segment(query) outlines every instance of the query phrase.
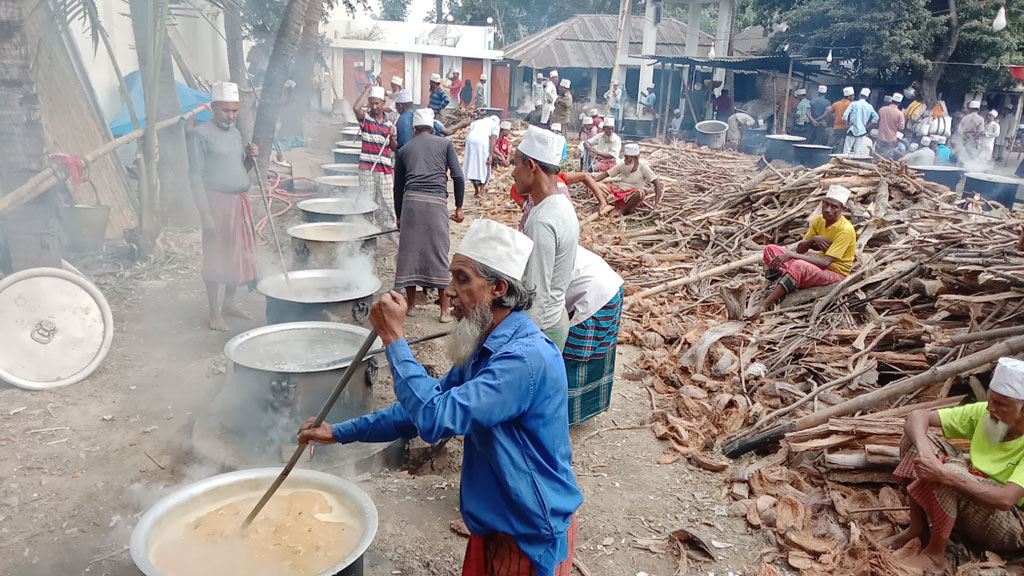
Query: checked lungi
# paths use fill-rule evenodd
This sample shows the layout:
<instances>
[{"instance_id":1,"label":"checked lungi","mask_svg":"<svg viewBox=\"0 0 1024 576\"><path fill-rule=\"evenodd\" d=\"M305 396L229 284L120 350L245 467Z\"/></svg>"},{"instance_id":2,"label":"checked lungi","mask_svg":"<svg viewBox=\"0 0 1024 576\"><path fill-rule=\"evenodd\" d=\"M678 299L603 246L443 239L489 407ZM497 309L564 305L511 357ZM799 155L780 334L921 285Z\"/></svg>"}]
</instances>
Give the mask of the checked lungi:
<instances>
[{"instance_id":1,"label":"checked lungi","mask_svg":"<svg viewBox=\"0 0 1024 576\"><path fill-rule=\"evenodd\" d=\"M916 450L908 437L904 436L901 442L901 462L894 472L895 476L909 482L906 487L908 493L923 509L931 524L931 534L944 539L949 537L955 525L958 532L996 552L1020 551L1024 546L1024 515L1018 505L1008 510L1000 510L977 503L967 494L947 485L936 484L917 479L915 469ZM946 440L935 435L929 435L932 442L939 450L938 456L947 470L962 476L974 476L976 480L997 485L1001 485L971 466L968 454L962 453Z\"/></svg>"},{"instance_id":2,"label":"checked lungi","mask_svg":"<svg viewBox=\"0 0 1024 576\"><path fill-rule=\"evenodd\" d=\"M569 390L568 405L570 426L578 424L608 409L610 403L615 367L617 337L621 318L623 290L621 287L616 295L603 307L585 321L569 328L569 335L563 351L563 358L566 368Z\"/></svg>"},{"instance_id":3,"label":"checked lungi","mask_svg":"<svg viewBox=\"0 0 1024 576\"><path fill-rule=\"evenodd\" d=\"M390 230L396 227L394 192L394 178L393 173L388 173L378 170L374 171L359 169L360 187L364 194L371 193L378 206L378 210L375 214L375 223L383 230Z\"/></svg>"},{"instance_id":4,"label":"checked lungi","mask_svg":"<svg viewBox=\"0 0 1024 576\"><path fill-rule=\"evenodd\" d=\"M449 230L449 217L447 197L437 194L423 194L406 192L403 196L401 227L395 278L395 288L400 289L412 286L435 288L443 290L450 283L449 258L450 241Z\"/></svg>"},{"instance_id":5,"label":"checked lungi","mask_svg":"<svg viewBox=\"0 0 1024 576\"><path fill-rule=\"evenodd\" d=\"M813 287L824 286L844 280L845 276L830 269L823 269L807 261L798 259L789 259L778 268L779 272L791 276L795 282L798 289ZM774 257L784 252L784 248L773 244L764 247L763 258L765 264L769 264Z\"/></svg>"},{"instance_id":6,"label":"checked lungi","mask_svg":"<svg viewBox=\"0 0 1024 576\"><path fill-rule=\"evenodd\" d=\"M531 561L520 549L511 535L500 532L493 532L485 536L471 535L468 542L461 576L536 576L536 571ZM568 557L556 566L554 576L568 576L572 573L574 552L577 535L577 521L574 514L567 533Z\"/></svg>"},{"instance_id":7,"label":"checked lungi","mask_svg":"<svg viewBox=\"0 0 1024 576\"><path fill-rule=\"evenodd\" d=\"M253 217L250 203L246 193L231 194L208 190L207 192L214 228L212 232L204 229L202 235L203 263L202 276L205 281L234 286L255 282L257 276Z\"/></svg>"}]
</instances>

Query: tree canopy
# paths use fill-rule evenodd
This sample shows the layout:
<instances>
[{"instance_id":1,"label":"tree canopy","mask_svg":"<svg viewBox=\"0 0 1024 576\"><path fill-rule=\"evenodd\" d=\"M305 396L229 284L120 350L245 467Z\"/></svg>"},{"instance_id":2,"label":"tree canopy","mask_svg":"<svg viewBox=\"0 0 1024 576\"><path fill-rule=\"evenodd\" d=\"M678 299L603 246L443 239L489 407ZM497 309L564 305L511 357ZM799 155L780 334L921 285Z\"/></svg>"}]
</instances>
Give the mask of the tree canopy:
<instances>
[{"instance_id":1,"label":"tree canopy","mask_svg":"<svg viewBox=\"0 0 1024 576\"><path fill-rule=\"evenodd\" d=\"M392 21L404 21L408 18L409 0L381 0L381 10L379 16L379 20Z\"/></svg>"}]
</instances>

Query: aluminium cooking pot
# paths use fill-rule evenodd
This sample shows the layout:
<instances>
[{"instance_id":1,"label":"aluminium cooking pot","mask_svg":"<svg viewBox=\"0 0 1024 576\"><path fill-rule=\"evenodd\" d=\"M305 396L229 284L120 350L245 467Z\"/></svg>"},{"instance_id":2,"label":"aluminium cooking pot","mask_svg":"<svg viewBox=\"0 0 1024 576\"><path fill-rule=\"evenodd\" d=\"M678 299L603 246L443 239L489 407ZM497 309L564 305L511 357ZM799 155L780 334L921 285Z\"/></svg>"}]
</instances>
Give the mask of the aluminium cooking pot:
<instances>
[{"instance_id":1,"label":"aluminium cooking pot","mask_svg":"<svg viewBox=\"0 0 1024 576\"><path fill-rule=\"evenodd\" d=\"M266 297L266 315L269 325L287 322L318 321L338 322L361 325L366 323L373 297L381 289L381 281L375 277L354 274L350 271L328 269L324 270L303 270L290 272L287 284L283 273L266 277L258 281L257 290Z\"/></svg>"},{"instance_id":2,"label":"aluminium cooking pot","mask_svg":"<svg viewBox=\"0 0 1024 576\"><path fill-rule=\"evenodd\" d=\"M346 198L311 198L298 202L297 206L302 212L304 221L309 222L372 222L373 214L378 208L376 203L368 199L353 200Z\"/></svg>"},{"instance_id":3,"label":"aluminium cooking pot","mask_svg":"<svg viewBox=\"0 0 1024 576\"><path fill-rule=\"evenodd\" d=\"M349 146L337 147L332 150L335 163L345 163L350 164L354 163L358 164L360 160L361 147Z\"/></svg>"},{"instance_id":4,"label":"aluminium cooking pot","mask_svg":"<svg viewBox=\"0 0 1024 576\"><path fill-rule=\"evenodd\" d=\"M288 228L287 232L292 238L292 244L297 265L302 269L340 269L354 257L366 254L375 254L378 239L375 234L381 233L381 229L369 223L349 222L316 222L300 224Z\"/></svg>"},{"instance_id":5,"label":"aluminium cooking pot","mask_svg":"<svg viewBox=\"0 0 1024 576\"><path fill-rule=\"evenodd\" d=\"M805 142L807 138L800 136L796 136L784 134L774 134L766 136L767 143L764 155L766 161L770 162L777 159L792 164L796 164L795 150L793 145Z\"/></svg>"},{"instance_id":6,"label":"aluminium cooking pot","mask_svg":"<svg viewBox=\"0 0 1024 576\"><path fill-rule=\"evenodd\" d=\"M331 163L327 164L322 164L321 167L323 169L326 176L337 176L341 175L346 176L353 176L358 177L359 171L359 167L358 163L344 164ZM358 179L356 183L358 184Z\"/></svg>"},{"instance_id":7,"label":"aluminium cooking pot","mask_svg":"<svg viewBox=\"0 0 1024 576\"><path fill-rule=\"evenodd\" d=\"M830 146L809 144L794 144L795 158L800 164L808 168L815 168L829 162L832 150Z\"/></svg>"},{"instance_id":8,"label":"aluminium cooking pot","mask_svg":"<svg viewBox=\"0 0 1024 576\"><path fill-rule=\"evenodd\" d=\"M963 196L967 198L976 193L988 201L1001 204L1012 211L1020 186L1024 181L1015 178L983 173L972 172L966 174Z\"/></svg>"},{"instance_id":9,"label":"aluminium cooking pot","mask_svg":"<svg viewBox=\"0 0 1024 576\"><path fill-rule=\"evenodd\" d=\"M964 169L960 167L952 165L932 165L930 166L911 166L911 168L921 173L925 180L941 184L955 191L964 173Z\"/></svg>"},{"instance_id":10,"label":"aluminium cooking pot","mask_svg":"<svg viewBox=\"0 0 1024 576\"><path fill-rule=\"evenodd\" d=\"M352 200L357 200L362 196L360 193L360 180L358 174L352 175L347 174L343 175L327 175L316 178L316 186L319 197L323 197L344 198Z\"/></svg>"}]
</instances>

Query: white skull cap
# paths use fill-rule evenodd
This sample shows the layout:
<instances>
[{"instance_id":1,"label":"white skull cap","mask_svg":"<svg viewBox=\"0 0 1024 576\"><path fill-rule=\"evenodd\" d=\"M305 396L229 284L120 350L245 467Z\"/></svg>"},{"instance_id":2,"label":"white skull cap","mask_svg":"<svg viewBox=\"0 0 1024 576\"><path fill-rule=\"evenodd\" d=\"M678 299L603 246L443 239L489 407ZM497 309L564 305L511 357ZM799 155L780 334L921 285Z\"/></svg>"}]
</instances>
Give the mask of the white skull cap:
<instances>
[{"instance_id":1,"label":"white skull cap","mask_svg":"<svg viewBox=\"0 0 1024 576\"><path fill-rule=\"evenodd\" d=\"M373 98L384 99L385 97L385 91L383 87L379 86L373 86L370 91L369 98Z\"/></svg>"},{"instance_id":2,"label":"white skull cap","mask_svg":"<svg viewBox=\"0 0 1024 576\"><path fill-rule=\"evenodd\" d=\"M403 86L403 82L404 82L402 77L394 76L393 76L391 80L391 83L399 86Z\"/></svg>"},{"instance_id":3,"label":"white skull cap","mask_svg":"<svg viewBox=\"0 0 1024 576\"><path fill-rule=\"evenodd\" d=\"M845 87L843 90L843 95L846 96L852 96L855 92L853 87Z\"/></svg>"},{"instance_id":4,"label":"white skull cap","mask_svg":"<svg viewBox=\"0 0 1024 576\"><path fill-rule=\"evenodd\" d=\"M970 109L980 109L980 101L976 100L973 100L969 102L968 107Z\"/></svg>"},{"instance_id":5,"label":"white skull cap","mask_svg":"<svg viewBox=\"0 0 1024 576\"><path fill-rule=\"evenodd\" d=\"M212 102L239 102L239 90L237 84L229 82L218 82L213 85L212 90Z\"/></svg>"},{"instance_id":6,"label":"white skull cap","mask_svg":"<svg viewBox=\"0 0 1024 576\"><path fill-rule=\"evenodd\" d=\"M414 112L413 121L413 127L433 127L435 114L431 108L424 108L423 109L419 109Z\"/></svg>"},{"instance_id":7,"label":"white skull cap","mask_svg":"<svg viewBox=\"0 0 1024 576\"><path fill-rule=\"evenodd\" d=\"M838 185L831 185L829 188L825 198L839 202L841 205L845 206L852 193L849 189Z\"/></svg>"},{"instance_id":8,"label":"white skull cap","mask_svg":"<svg viewBox=\"0 0 1024 576\"><path fill-rule=\"evenodd\" d=\"M534 126L530 126L527 130L517 149L523 155L536 161L555 166L560 164L564 138L551 131Z\"/></svg>"},{"instance_id":9,"label":"white skull cap","mask_svg":"<svg viewBox=\"0 0 1024 576\"><path fill-rule=\"evenodd\" d=\"M624 145L623 152L624 156L638 156L640 153L640 149L638 143L628 143Z\"/></svg>"},{"instance_id":10,"label":"white skull cap","mask_svg":"<svg viewBox=\"0 0 1024 576\"><path fill-rule=\"evenodd\" d=\"M828 87L824 85L819 85L818 90L818 94L823 94L827 93L828 89Z\"/></svg>"},{"instance_id":11,"label":"white skull cap","mask_svg":"<svg viewBox=\"0 0 1024 576\"><path fill-rule=\"evenodd\" d=\"M989 388L990 392L995 392L1004 396L1017 400L1024 400L1024 361L1013 358L1005 357L999 359L993 373Z\"/></svg>"},{"instance_id":12,"label":"white skull cap","mask_svg":"<svg viewBox=\"0 0 1024 576\"><path fill-rule=\"evenodd\" d=\"M482 218L473 221L455 253L463 255L508 277L517 281L521 281L535 243L527 236L509 227L492 220Z\"/></svg>"},{"instance_id":13,"label":"white skull cap","mask_svg":"<svg viewBox=\"0 0 1024 576\"><path fill-rule=\"evenodd\" d=\"M870 96L871 92L870 88L861 88L860 95L866 97Z\"/></svg>"},{"instance_id":14,"label":"white skull cap","mask_svg":"<svg viewBox=\"0 0 1024 576\"><path fill-rule=\"evenodd\" d=\"M437 73L432 73L430 76L430 82L440 83L441 81L441 76Z\"/></svg>"}]
</instances>

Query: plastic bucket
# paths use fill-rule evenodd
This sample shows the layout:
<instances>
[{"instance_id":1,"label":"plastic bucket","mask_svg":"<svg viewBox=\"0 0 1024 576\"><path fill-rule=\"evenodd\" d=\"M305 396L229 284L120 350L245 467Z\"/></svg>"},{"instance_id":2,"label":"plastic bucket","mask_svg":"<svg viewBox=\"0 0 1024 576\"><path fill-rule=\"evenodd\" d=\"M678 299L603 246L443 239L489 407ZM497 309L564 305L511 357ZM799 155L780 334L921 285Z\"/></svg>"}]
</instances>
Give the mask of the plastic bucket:
<instances>
[{"instance_id":1,"label":"plastic bucket","mask_svg":"<svg viewBox=\"0 0 1024 576\"><path fill-rule=\"evenodd\" d=\"M728 125L724 122L713 120L709 120L700 122L696 124L698 146L706 146L711 149L720 149L724 147L726 140L726 133L728 129Z\"/></svg>"}]
</instances>

